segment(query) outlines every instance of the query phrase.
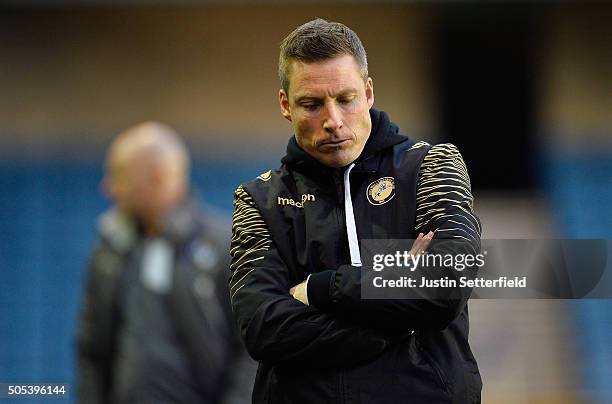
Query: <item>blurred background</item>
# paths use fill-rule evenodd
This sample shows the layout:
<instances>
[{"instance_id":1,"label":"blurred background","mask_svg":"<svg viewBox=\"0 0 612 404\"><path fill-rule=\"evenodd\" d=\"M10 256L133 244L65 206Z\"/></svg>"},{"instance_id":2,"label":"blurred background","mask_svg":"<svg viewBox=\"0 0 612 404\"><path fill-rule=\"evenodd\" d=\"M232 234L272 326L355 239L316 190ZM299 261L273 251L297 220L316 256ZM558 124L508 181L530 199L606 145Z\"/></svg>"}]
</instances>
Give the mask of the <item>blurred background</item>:
<instances>
[{"instance_id":1,"label":"blurred background","mask_svg":"<svg viewBox=\"0 0 612 404\"><path fill-rule=\"evenodd\" d=\"M74 382L74 338L88 253L94 242L96 217L109 206L100 189L104 151L113 136L136 122L153 119L172 125L187 139L194 160L193 179L204 199L231 214L232 192L238 184L278 166L292 129L279 113L277 95L279 86L276 74L279 42L296 26L316 16L345 23L359 34L368 52L377 108L385 110L407 135L432 142L453 142L461 149L469 170L485 238L534 238L547 237L612 239L612 2L557 2L329 1L314 5L301 1L265 1L254 4L238 1L14 1L0 5L0 382ZM612 303L608 300L471 301L471 340L484 380L484 403L612 403Z\"/></svg>"}]
</instances>

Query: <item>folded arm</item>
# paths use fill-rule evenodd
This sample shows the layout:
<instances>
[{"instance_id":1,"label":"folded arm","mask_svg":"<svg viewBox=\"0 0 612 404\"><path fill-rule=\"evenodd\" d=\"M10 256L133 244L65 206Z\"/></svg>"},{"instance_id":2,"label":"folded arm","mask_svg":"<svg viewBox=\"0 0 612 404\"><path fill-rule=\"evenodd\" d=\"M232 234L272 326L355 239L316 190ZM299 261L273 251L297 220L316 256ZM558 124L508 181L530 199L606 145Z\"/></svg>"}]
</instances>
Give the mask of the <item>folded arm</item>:
<instances>
[{"instance_id":1,"label":"folded arm","mask_svg":"<svg viewBox=\"0 0 612 404\"><path fill-rule=\"evenodd\" d=\"M463 309L472 290L459 287L449 290L447 296L442 296L440 290L430 293L416 289L406 289L405 299L361 299L362 284L369 283L376 274L371 268L343 265L336 269L313 274L308 281L307 293L310 304L335 316L379 328L400 331L421 328L433 328L442 329L452 322ZM433 231L435 235L432 243L426 251L431 254L477 254L480 250L480 222L473 212L473 199L467 170L459 151L451 143L433 146L422 162L417 184L415 232L427 233ZM445 275L456 278L469 274L469 270L458 272L451 268L416 269L427 278L436 279Z\"/></svg>"},{"instance_id":2,"label":"folded arm","mask_svg":"<svg viewBox=\"0 0 612 404\"><path fill-rule=\"evenodd\" d=\"M380 354L389 344L384 336L365 327L359 327L321 311L315 307L305 305L288 294L291 287L288 269L277 250L265 222L252 197L240 186L235 194L232 234L230 276L229 280L230 298L235 319L247 349L254 358L261 362L274 363L298 360L300 364L320 367L343 366L367 360Z\"/></svg>"}]
</instances>

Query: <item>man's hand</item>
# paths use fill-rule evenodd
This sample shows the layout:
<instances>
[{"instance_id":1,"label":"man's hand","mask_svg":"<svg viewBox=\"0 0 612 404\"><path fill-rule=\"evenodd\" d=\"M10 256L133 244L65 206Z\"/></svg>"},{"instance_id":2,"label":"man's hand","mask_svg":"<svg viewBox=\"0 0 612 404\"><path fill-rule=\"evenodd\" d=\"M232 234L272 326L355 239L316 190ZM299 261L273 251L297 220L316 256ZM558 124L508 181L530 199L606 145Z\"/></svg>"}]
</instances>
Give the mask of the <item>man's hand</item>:
<instances>
[{"instance_id":1,"label":"man's hand","mask_svg":"<svg viewBox=\"0 0 612 404\"><path fill-rule=\"evenodd\" d=\"M306 280L295 286L290 289L290 293L293 297L301 302L306 305L308 305L307 292L306 284Z\"/></svg>"},{"instance_id":2,"label":"man's hand","mask_svg":"<svg viewBox=\"0 0 612 404\"><path fill-rule=\"evenodd\" d=\"M426 235L420 232L417 238L414 242L410 252L411 255L423 255L426 251L433 238L434 232L431 231Z\"/></svg>"}]
</instances>

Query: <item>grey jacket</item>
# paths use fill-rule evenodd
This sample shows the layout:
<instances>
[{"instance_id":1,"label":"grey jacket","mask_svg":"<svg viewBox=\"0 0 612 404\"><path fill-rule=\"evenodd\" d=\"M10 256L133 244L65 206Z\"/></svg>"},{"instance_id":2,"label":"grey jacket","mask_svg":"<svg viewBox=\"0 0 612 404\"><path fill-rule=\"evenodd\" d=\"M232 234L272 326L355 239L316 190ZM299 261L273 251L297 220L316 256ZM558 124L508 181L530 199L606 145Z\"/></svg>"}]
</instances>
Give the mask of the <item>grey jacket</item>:
<instances>
[{"instance_id":1,"label":"grey jacket","mask_svg":"<svg viewBox=\"0 0 612 404\"><path fill-rule=\"evenodd\" d=\"M143 244L147 242L139 233L134 221L113 209L100 216L98 228L99 236L91 257L77 339L78 355L78 400L85 403L132 402L229 402L236 403L249 402L255 365L246 355L234 331L228 299L226 276L228 261L229 225L218 219L221 215L204 215L197 202L192 199L167 216L160 239L169 249L172 262L168 288L163 294L150 293L144 298L153 299L159 310L152 315L143 310L141 319L138 307L131 309L135 316L126 315L126 302L140 290L143 279L141 272ZM165 377L150 373L141 378L143 372L157 372L145 366L136 367L124 358L144 358L143 363L148 363L146 356L162 355L167 355L163 361L174 364L169 370L168 376L178 373L181 377ZM138 335L144 335L144 340L151 340L152 349L140 341ZM140 378L148 382L138 384L130 380ZM132 338L133 343L127 345L124 340ZM136 328L137 332L124 337ZM163 342L156 345L156 338Z\"/></svg>"}]
</instances>

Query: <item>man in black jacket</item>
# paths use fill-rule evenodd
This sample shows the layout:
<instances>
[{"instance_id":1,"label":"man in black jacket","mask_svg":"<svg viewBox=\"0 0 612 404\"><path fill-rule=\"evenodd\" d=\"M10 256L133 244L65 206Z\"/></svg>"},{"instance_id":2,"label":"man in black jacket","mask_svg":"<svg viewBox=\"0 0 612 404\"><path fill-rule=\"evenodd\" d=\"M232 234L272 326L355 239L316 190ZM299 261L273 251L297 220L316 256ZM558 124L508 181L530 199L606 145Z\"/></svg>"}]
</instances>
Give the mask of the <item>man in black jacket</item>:
<instances>
[{"instance_id":1,"label":"man in black jacket","mask_svg":"<svg viewBox=\"0 0 612 404\"><path fill-rule=\"evenodd\" d=\"M281 167L240 186L235 193L230 274L230 297L234 315L248 351L260 363L252 399L257 403L399 403L479 403L482 382L468 342L468 289L451 289L450 298L423 295L418 299L361 299L362 287L371 278L372 268L362 261L361 249L366 239L417 239L411 253L476 254L480 249L480 222L473 212L473 199L466 167L456 147L448 143L434 146L404 137L384 112L373 109L374 97L372 80L368 75L365 50L356 34L344 25L317 19L300 26L281 43L279 66L281 85L279 100L282 115L292 123L295 135L290 139Z\"/></svg>"},{"instance_id":2,"label":"man in black jacket","mask_svg":"<svg viewBox=\"0 0 612 404\"><path fill-rule=\"evenodd\" d=\"M159 123L147 122L128 129L114 140L108 154L104 188L116 205L100 217L99 240L92 254L84 303L78 335L78 396L81 403L242 403L249 400L254 372L231 324L226 275L229 235L227 224L211 212L204 214L197 200L189 195L189 158L185 146L173 130Z\"/></svg>"}]
</instances>

